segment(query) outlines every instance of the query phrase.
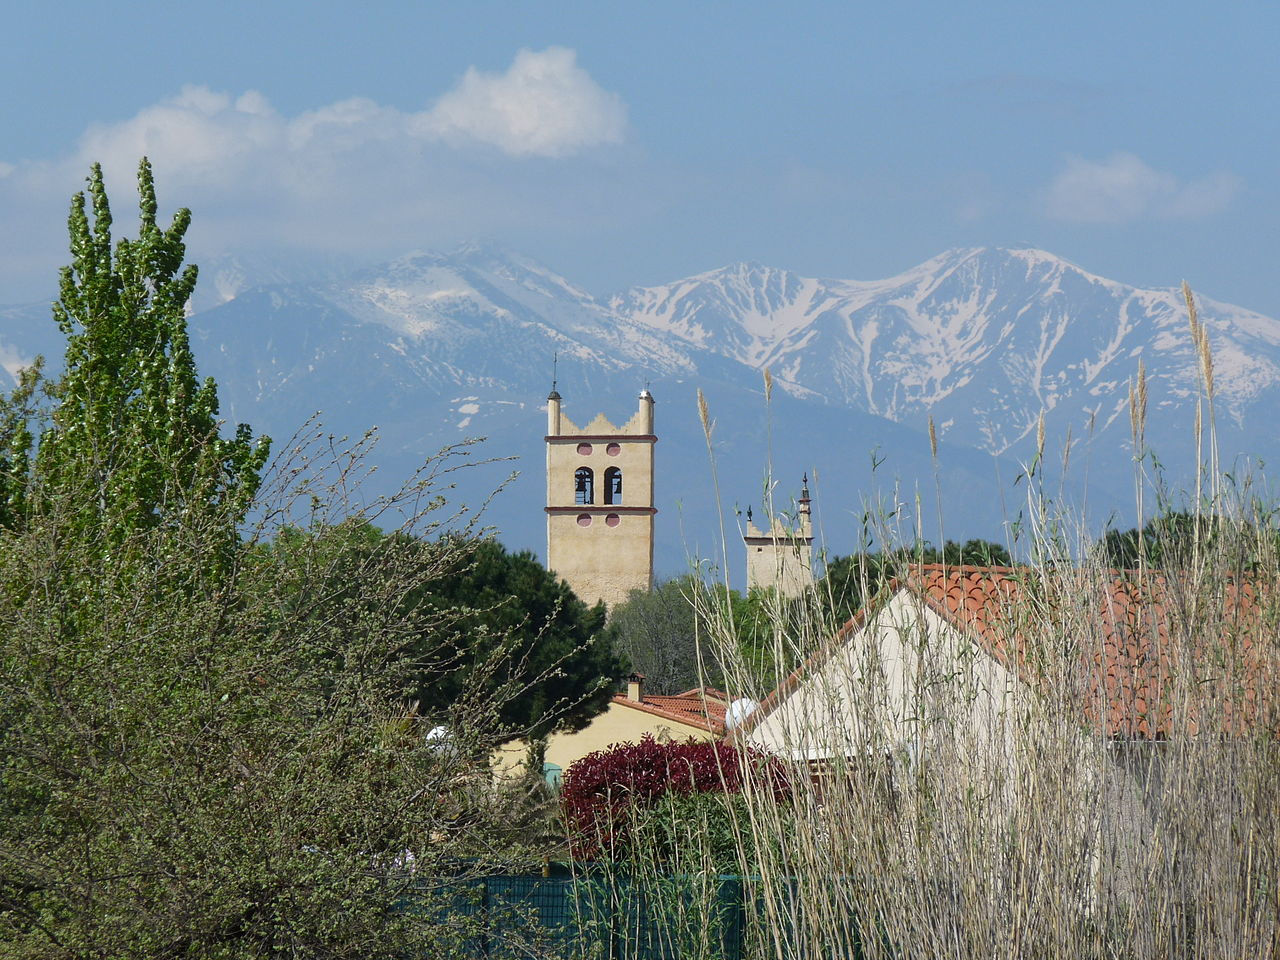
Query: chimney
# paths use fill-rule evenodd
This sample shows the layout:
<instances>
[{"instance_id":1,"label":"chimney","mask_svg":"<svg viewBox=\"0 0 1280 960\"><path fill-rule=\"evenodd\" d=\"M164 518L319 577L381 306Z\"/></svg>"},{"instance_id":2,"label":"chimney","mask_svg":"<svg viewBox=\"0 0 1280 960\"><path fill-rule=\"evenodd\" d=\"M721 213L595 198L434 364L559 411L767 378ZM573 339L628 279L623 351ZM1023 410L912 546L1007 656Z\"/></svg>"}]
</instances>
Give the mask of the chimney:
<instances>
[{"instance_id":1,"label":"chimney","mask_svg":"<svg viewBox=\"0 0 1280 960\"><path fill-rule=\"evenodd\" d=\"M643 695L644 675L639 673L632 673L628 678L627 695L628 699L633 702L639 703L643 702Z\"/></svg>"}]
</instances>

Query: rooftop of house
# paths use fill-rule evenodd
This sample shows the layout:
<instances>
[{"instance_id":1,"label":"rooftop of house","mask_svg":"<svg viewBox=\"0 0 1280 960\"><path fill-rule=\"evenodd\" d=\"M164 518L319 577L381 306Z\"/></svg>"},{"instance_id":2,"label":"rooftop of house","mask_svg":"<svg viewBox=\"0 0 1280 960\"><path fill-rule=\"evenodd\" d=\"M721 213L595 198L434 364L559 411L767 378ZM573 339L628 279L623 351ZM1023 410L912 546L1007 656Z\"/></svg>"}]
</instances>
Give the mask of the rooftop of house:
<instances>
[{"instance_id":1,"label":"rooftop of house","mask_svg":"<svg viewBox=\"0 0 1280 960\"><path fill-rule=\"evenodd\" d=\"M1088 725L1111 739L1160 738L1170 734L1179 717L1190 736L1208 727L1225 734L1238 733L1262 723L1279 728L1275 693L1280 676L1280 599L1275 584L1255 580L1228 580L1198 589L1189 576L1171 572L1056 570L1051 576L1032 568L924 564L896 578L841 629L834 639L780 684L743 727L744 734L784 701L808 673L821 666L893 597L905 591L1033 688L1075 685L1074 695ZM1198 689L1194 701L1222 711L1208 726L1194 704L1180 711L1174 702L1190 684Z\"/></svg>"},{"instance_id":2,"label":"rooftop of house","mask_svg":"<svg viewBox=\"0 0 1280 960\"><path fill-rule=\"evenodd\" d=\"M640 699L636 700L628 693L618 694L613 697L613 703L642 711L689 726L708 731L719 737L725 733L725 719L730 700L725 693L710 687L691 689L675 695L654 695L640 692Z\"/></svg>"}]
</instances>

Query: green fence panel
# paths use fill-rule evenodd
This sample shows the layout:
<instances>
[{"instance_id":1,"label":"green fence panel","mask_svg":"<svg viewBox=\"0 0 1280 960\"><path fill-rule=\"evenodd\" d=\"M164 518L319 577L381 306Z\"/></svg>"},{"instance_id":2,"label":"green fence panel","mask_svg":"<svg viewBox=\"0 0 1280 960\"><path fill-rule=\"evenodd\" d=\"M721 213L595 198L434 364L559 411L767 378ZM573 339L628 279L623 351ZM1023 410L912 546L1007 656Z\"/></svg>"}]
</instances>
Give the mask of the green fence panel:
<instances>
[{"instance_id":1,"label":"green fence panel","mask_svg":"<svg viewBox=\"0 0 1280 960\"><path fill-rule=\"evenodd\" d=\"M460 931L458 957L504 960L549 957L586 960L742 960L746 921L743 881L739 877L674 875L635 877L621 870L595 870L584 875L565 877L502 875L423 882L421 904L415 907L446 931Z\"/></svg>"}]
</instances>

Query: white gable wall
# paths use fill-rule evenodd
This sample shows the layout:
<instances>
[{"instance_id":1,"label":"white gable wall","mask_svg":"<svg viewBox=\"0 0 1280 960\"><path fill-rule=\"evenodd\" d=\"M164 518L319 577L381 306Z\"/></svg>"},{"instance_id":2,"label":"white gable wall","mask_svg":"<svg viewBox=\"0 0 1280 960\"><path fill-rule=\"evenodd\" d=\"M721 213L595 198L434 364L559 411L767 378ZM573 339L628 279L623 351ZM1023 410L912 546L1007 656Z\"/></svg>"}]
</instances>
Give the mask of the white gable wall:
<instances>
[{"instance_id":1,"label":"white gable wall","mask_svg":"<svg viewBox=\"0 0 1280 960\"><path fill-rule=\"evenodd\" d=\"M984 753L999 745L1004 756L1013 734L1012 714L1019 685L1014 674L925 606L917 595L902 589L818 668L809 672L785 700L748 733L748 742L784 757L799 761L905 752L910 756L936 741Z\"/></svg>"},{"instance_id":2,"label":"white gable wall","mask_svg":"<svg viewBox=\"0 0 1280 960\"><path fill-rule=\"evenodd\" d=\"M980 810L965 829L990 832L985 840L965 839L996 852L1028 820L1033 830L1044 830L1043 818L1061 818L1056 852L1081 864L1096 885L1096 895L1133 899L1160 848L1151 846L1154 824L1143 798L1146 788L1123 763L1116 763L1116 747L1088 734L1086 723L1065 725L1037 708L1040 698L1011 671L921 601L918 595L904 589L894 596L819 667L808 672L788 697L746 735L749 743L796 762L893 759L895 769L912 768L921 761L935 774L935 789L949 793L946 810ZM828 831L840 830L841 823L826 823Z\"/></svg>"}]
</instances>

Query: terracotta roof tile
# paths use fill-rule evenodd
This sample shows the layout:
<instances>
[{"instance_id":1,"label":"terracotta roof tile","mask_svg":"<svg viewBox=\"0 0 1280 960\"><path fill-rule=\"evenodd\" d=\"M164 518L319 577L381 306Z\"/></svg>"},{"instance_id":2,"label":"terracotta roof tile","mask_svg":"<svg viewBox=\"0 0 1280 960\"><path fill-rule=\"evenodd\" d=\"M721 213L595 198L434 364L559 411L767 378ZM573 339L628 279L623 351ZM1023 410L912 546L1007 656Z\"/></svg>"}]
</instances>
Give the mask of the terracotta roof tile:
<instances>
[{"instance_id":1,"label":"terracotta roof tile","mask_svg":"<svg viewBox=\"0 0 1280 960\"><path fill-rule=\"evenodd\" d=\"M1275 717L1263 717L1258 708L1274 698L1276 644L1271 644L1271 663L1263 656L1265 630L1274 642L1276 625L1268 622L1257 582L1227 582L1213 601L1200 597L1185 576L1160 572L1112 571L1104 577L1090 577L1076 570L1048 580L1025 569L924 565L907 575L908 584L1004 665L1032 683L1044 686L1044 652L1033 647L1051 637L1074 644L1087 690L1083 700L1088 721L1110 737L1162 737L1171 734L1177 721L1193 737L1205 729L1237 734L1259 722L1274 723ZM1189 681L1206 686L1179 711L1174 701L1186 695ZM1207 705L1221 710L1220 724L1197 712Z\"/></svg>"},{"instance_id":2,"label":"terracotta roof tile","mask_svg":"<svg viewBox=\"0 0 1280 960\"><path fill-rule=\"evenodd\" d=\"M641 702L632 701L624 694L614 695L613 702L708 731L717 736L723 735L725 731L725 719L729 698L722 692L708 687L689 690L677 695L644 695Z\"/></svg>"},{"instance_id":3,"label":"terracotta roof tile","mask_svg":"<svg viewBox=\"0 0 1280 960\"><path fill-rule=\"evenodd\" d=\"M820 666L876 609L903 588L914 592L929 607L1027 683L1040 687L1063 682L1064 650L1075 657L1085 721L1109 737L1162 737L1172 734L1176 716L1182 718L1184 732L1194 736L1206 729L1230 735L1261 724L1277 725L1278 638L1276 584L1268 584L1265 599L1260 581L1226 583L1215 600L1198 599L1195 590L1179 589L1188 579L1172 573L1115 571L1100 577L1067 570L1048 578L1029 568L954 566L918 565L892 584L845 625L829 645L791 675L734 735L745 735L794 690L807 672ZM1188 690L1188 678L1201 688L1188 709L1179 712L1172 702ZM1205 723L1204 703L1221 712L1218 722Z\"/></svg>"}]
</instances>

